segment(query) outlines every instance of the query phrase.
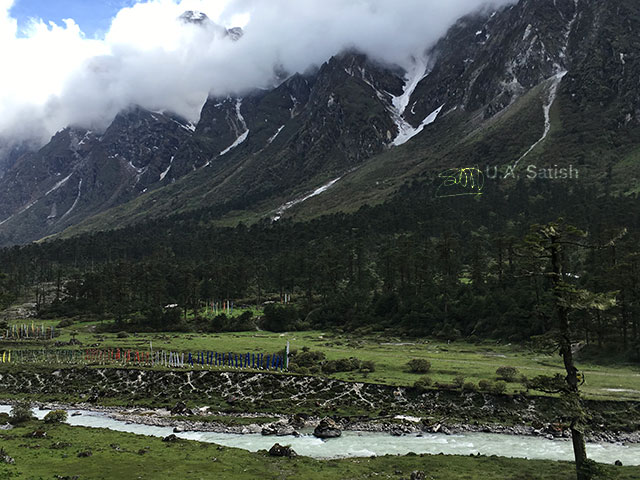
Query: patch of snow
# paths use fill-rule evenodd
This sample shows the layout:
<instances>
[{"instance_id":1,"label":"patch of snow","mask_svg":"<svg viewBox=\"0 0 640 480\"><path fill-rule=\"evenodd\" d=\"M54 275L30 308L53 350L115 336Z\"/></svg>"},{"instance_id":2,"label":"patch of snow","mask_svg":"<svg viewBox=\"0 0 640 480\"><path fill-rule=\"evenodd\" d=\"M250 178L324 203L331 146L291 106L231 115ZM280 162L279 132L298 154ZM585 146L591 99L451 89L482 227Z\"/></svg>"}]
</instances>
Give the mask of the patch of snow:
<instances>
[{"instance_id":1,"label":"patch of snow","mask_svg":"<svg viewBox=\"0 0 640 480\"><path fill-rule=\"evenodd\" d=\"M335 98L333 93L331 93L329 98L327 102L327 106L328 108L332 107L335 103Z\"/></svg>"},{"instance_id":2,"label":"patch of snow","mask_svg":"<svg viewBox=\"0 0 640 480\"><path fill-rule=\"evenodd\" d=\"M390 143L396 147L405 143L423 130L426 125L434 122L444 105L431 114L416 128L415 128L404 119L404 114L407 108L412 95L417 87L420 81L424 79L428 74L426 61L422 57L414 60L413 66L407 72L405 76L405 84L403 92L400 96L392 97L392 117L398 128L398 136ZM413 113L415 106L415 102L412 107L411 112Z\"/></svg>"},{"instance_id":3,"label":"patch of snow","mask_svg":"<svg viewBox=\"0 0 640 480\"><path fill-rule=\"evenodd\" d=\"M290 94L290 98L293 104L293 105L290 110L290 117L293 118L294 118L297 112L296 111L297 108L300 103L298 101L296 97Z\"/></svg>"},{"instance_id":4,"label":"patch of snow","mask_svg":"<svg viewBox=\"0 0 640 480\"><path fill-rule=\"evenodd\" d=\"M172 156L170 160L170 163L166 170L161 173L160 176L159 181L163 181L166 176L170 170L172 166L175 156Z\"/></svg>"},{"instance_id":5,"label":"patch of snow","mask_svg":"<svg viewBox=\"0 0 640 480\"><path fill-rule=\"evenodd\" d=\"M220 152L220 156L224 155L242 143L247 139L249 132L247 125L244 118L241 113L242 99L237 99L236 104L236 113L237 117L241 124L244 130L244 132L238 136L236 140L227 148ZM204 166L208 166L209 162L208 163Z\"/></svg>"},{"instance_id":6,"label":"patch of snow","mask_svg":"<svg viewBox=\"0 0 640 480\"><path fill-rule=\"evenodd\" d=\"M285 125L282 125L277 131L274 135L267 140L267 144L271 144L277 137L283 129L284 129Z\"/></svg>"},{"instance_id":7,"label":"patch of snow","mask_svg":"<svg viewBox=\"0 0 640 480\"><path fill-rule=\"evenodd\" d=\"M55 184L50 190L45 193L45 196L47 196L58 189L67 182L70 178L75 172L73 172L66 177Z\"/></svg>"},{"instance_id":8,"label":"patch of snow","mask_svg":"<svg viewBox=\"0 0 640 480\"><path fill-rule=\"evenodd\" d=\"M522 41L524 41L530 36L532 29L533 28L531 24L528 24L523 35Z\"/></svg>"},{"instance_id":9,"label":"patch of snow","mask_svg":"<svg viewBox=\"0 0 640 480\"><path fill-rule=\"evenodd\" d=\"M84 145L89 138L92 133L92 131L90 130L88 131L87 131L83 138L78 142L78 146L83 145Z\"/></svg>"},{"instance_id":10,"label":"patch of snow","mask_svg":"<svg viewBox=\"0 0 640 480\"><path fill-rule=\"evenodd\" d=\"M428 75L426 61L422 58L416 59L412 68L405 74L405 86L402 95L397 97L393 97L392 102L399 115L403 115L405 111L412 95L420 81Z\"/></svg>"},{"instance_id":11,"label":"patch of snow","mask_svg":"<svg viewBox=\"0 0 640 480\"><path fill-rule=\"evenodd\" d=\"M238 137L234 143L225 149L226 150L221 151L219 155L222 156L224 155L242 143L247 139L250 130L246 130L245 132ZM211 163L210 162L206 162L208 163L204 165L207 166Z\"/></svg>"},{"instance_id":12,"label":"patch of snow","mask_svg":"<svg viewBox=\"0 0 640 480\"><path fill-rule=\"evenodd\" d=\"M302 197L288 202L279 207L275 212L277 214L271 219L274 221L278 221L284 213L287 210L298 204L299 204L311 198L321 194L325 192L333 186L337 182L342 178L342 176L337 178L318 188L312 192Z\"/></svg>"},{"instance_id":13,"label":"patch of snow","mask_svg":"<svg viewBox=\"0 0 640 480\"><path fill-rule=\"evenodd\" d=\"M130 160L128 163L128 166L139 174L143 173L145 169L146 168L139 168L134 166Z\"/></svg>"},{"instance_id":14,"label":"patch of snow","mask_svg":"<svg viewBox=\"0 0 640 480\"><path fill-rule=\"evenodd\" d=\"M424 128L435 121L443 108L445 104L443 104L424 119L422 123L416 128L410 127L400 131L399 135L394 140L392 144L396 146L402 145L418 134L421 133Z\"/></svg>"},{"instance_id":15,"label":"patch of snow","mask_svg":"<svg viewBox=\"0 0 640 480\"><path fill-rule=\"evenodd\" d=\"M550 111L551 107L555 101L557 94L557 89L562 79L566 75L567 71L563 71L552 77L552 83L549 89L546 103L543 106L543 111L545 120L545 124L543 134L540 139L535 142L515 163L513 167L515 169L521 161L531 153L541 142L545 140L550 130L551 125L550 118Z\"/></svg>"},{"instance_id":16,"label":"patch of snow","mask_svg":"<svg viewBox=\"0 0 640 480\"><path fill-rule=\"evenodd\" d=\"M476 32L475 35L476 36L481 35L483 32L484 31L480 30Z\"/></svg>"},{"instance_id":17,"label":"patch of snow","mask_svg":"<svg viewBox=\"0 0 640 480\"><path fill-rule=\"evenodd\" d=\"M172 118L171 119L172 121L177 124L182 128L190 132L194 132L196 130L196 126L193 123L189 122L186 124L180 122Z\"/></svg>"},{"instance_id":18,"label":"patch of snow","mask_svg":"<svg viewBox=\"0 0 640 480\"><path fill-rule=\"evenodd\" d=\"M81 190L83 178L80 178L78 186L78 190L77 195L74 201L74 202L70 208L61 218L61 220L65 218L67 216L74 210L78 203L80 199L81 195Z\"/></svg>"}]
</instances>

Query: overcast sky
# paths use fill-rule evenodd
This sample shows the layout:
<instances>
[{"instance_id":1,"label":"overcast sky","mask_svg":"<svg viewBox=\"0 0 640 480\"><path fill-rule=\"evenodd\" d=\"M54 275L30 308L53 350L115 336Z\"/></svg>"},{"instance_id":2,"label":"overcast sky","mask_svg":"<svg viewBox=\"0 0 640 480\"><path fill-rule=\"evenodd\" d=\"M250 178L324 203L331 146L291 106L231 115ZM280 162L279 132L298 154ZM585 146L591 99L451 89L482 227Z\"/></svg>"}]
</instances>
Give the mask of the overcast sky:
<instances>
[{"instance_id":1,"label":"overcast sky","mask_svg":"<svg viewBox=\"0 0 640 480\"><path fill-rule=\"evenodd\" d=\"M272 82L274 65L281 65L289 72L303 71L312 65L318 65L347 47L354 47L387 62L406 65L412 55L418 55L440 38L457 18L486 4L501 5L514 0L304 0L158 0L139 2L128 0L0 0L0 59L3 74L0 78L0 137L15 139L35 138L41 144L58 130L71 124L99 130L105 128L119 111L134 103L153 110L171 110L196 122L207 94L224 95L256 87L267 87ZM202 11L218 24L226 27L241 26L245 31L244 37L235 43L217 31L179 22L177 17L186 10Z\"/></svg>"}]
</instances>

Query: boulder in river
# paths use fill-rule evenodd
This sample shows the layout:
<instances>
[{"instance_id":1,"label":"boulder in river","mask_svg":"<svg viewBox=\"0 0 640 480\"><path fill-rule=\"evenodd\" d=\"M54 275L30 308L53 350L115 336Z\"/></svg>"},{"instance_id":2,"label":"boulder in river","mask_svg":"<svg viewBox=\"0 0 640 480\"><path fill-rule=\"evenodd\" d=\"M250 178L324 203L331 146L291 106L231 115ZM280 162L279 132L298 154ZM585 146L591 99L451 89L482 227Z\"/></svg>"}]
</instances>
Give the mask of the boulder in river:
<instances>
[{"instance_id":1,"label":"boulder in river","mask_svg":"<svg viewBox=\"0 0 640 480\"><path fill-rule=\"evenodd\" d=\"M172 442L176 442L178 439L177 435L171 434L168 436L163 438L162 441L171 443Z\"/></svg>"},{"instance_id":2,"label":"boulder in river","mask_svg":"<svg viewBox=\"0 0 640 480\"><path fill-rule=\"evenodd\" d=\"M336 438L341 436L342 432L340 426L332 419L328 417L323 418L314 430L313 434L315 437L324 439L329 438Z\"/></svg>"},{"instance_id":3,"label":"boulder in river","mask_svg":"<svg viewBox=\"0 0 640 480\"><path fill-rule=\"evenodd\" d=\"M270 448L269 453L270 456L283 457L287 457L289 458L297 456L297 453L289 446L283 446L277 443Z\"/></svg>"}]
</instances>

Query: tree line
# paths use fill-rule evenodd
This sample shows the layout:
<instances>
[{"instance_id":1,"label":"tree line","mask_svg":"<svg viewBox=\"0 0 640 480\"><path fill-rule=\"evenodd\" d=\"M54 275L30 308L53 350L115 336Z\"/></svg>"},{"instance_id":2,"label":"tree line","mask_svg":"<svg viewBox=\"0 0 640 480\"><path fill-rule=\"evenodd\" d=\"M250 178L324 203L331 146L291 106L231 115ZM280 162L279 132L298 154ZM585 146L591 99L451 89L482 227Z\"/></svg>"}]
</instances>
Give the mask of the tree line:
<instances>
[{"instance_id":1,"label":"tree line","mask_svg":"<svg viewBox=\"0 0 640 480\"><path fill-rule=\"evenodd\" d=\"M383 331L411 335L431 335L451 340L493 338L515 341L545 340L556 320L551 279L533 274L525 240L532 224L558 220L585 230L590 248L562 251L564 279L574 287L596 293L615 292L615 305L607 309L581 309L572 312L571 328L583 343L640 357L640 211L637 197L617 196L590 188L578 182L522 181L509 189L490 185L483 196L436 199L434 183L418 180L403 187L391 201L349 213L332 214L308 221L267 220L231 228L215 226L216 212L202 209L121 229L0 250L0 302L27 295L35 300L42 316L96 316L138 329L230 329L254 326L247 317L237 325L218 317L219 328L201 316L201 304L212 299L235 299L237 303L260 305L292 293L293 305L269 307L263 320L269 329L338 328L362 332ZM180 315L163 308L177 303Z\"/></svg>"}]
</instances>

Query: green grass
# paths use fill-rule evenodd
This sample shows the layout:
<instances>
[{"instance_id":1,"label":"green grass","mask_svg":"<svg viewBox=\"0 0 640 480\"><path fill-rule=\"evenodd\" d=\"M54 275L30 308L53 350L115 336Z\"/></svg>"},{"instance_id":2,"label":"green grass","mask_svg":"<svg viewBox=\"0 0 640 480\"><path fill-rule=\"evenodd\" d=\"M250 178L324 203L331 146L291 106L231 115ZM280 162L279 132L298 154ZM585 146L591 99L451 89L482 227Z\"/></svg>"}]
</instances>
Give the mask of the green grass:
<instances>
[{"instance_id":1,"label":"green grass","mask_svg":"<svg viewBox=\"0 0 640 480\"><path fill-rule=\"evenodd\" d=\"M265 452L252 453L237 449L185 440L167 443L158 438L106 430L60 425L53 426L34 421L22 427L0 433L1 447L15 459L15 465L0 464L0 478L32 480L78 475L80 479L111 479L115 478L158 479L306 479L310 480L323 479L408 478L413 470L423 470L430 480L572 480L575 476L573 464L566 462L538 461L492 457L433 456L425 455L391 456L322 461L304 457L290 459L269 457ZM640 467L606 467L607 477L622 480L638 479ZM46 438L30 438L25 436L37 429L46 430ZM78 452L92 451L91 457L78 458Z\"/></svg>"},{"instance_id":2,"label":"green grass","mask_svg":"<svg viewBox=\"0 0 640 480\"><path fill-rule=\"evenodd\" d=\"M315 331L282 333L249 332L214 334L174 333L153 333L137 334L121 339L115 334L91 333L97 322L88 322L57 330L62 335L56 340L69 341L72 331L78 331L77 339L85 346L96 345L100 348L116 348L148 351L151 342L154 348L177 351L259 352L270 353L283 350L289 340L292 350L300 350L304 347L324 352L328 359L355 357L363 361L370 360L375 362L375 373L350 372L337 373L331 376L343 380L406 386L412 385L421 375L410 373L405 365L412 358L427 358L433 364L429 375L434 382L449 383L458 375L476 384L481 380L496 380L496 369L501 366L514 366L523 375L531 378L538 375L551 375L564 372L560 357L529 350L520 345L503 344L487 342L479 344L456 342L449 344L431 339L408 339L373 336L360 337L352 335ZM614 400L640 400L640 366L625 364L599 364L592 360L583 363L578 359L578 365L585 375L587 381L582 390L588 398ZM0 349L41 348L42 343L16 342L0 342ZM509 383L507 391L513 393L525 388L519 383Z\"/></svg>"}]
</instances>

